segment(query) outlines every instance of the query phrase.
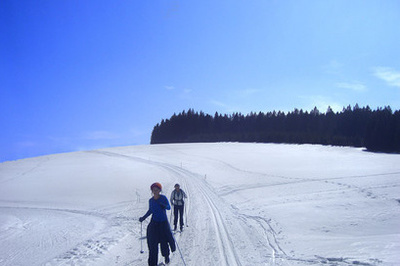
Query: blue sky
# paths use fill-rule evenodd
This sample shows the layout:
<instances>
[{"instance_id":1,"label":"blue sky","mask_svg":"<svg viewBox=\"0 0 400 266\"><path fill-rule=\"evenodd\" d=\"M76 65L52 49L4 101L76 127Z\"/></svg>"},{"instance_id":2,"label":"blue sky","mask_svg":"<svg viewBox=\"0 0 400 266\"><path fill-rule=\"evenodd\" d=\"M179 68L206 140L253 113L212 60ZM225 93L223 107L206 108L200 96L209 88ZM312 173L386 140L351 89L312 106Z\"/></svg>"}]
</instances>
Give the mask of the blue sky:
<instances>
[{"instance_id":1,"label":"blue sky","mask_svg":"<svg viewBox=\"0 0 400 266\"><path fill-rule=\"evenodd\" d=\"M342 0L310 1L302 0L284 1L272 0L230 1L132 0L108 1L53 0L27 1L2 0L0 4L0 104L1 142L0 161L4 161L55 153L118 146L148 144L154 125L174 114L190 108L210 114L239 112L244 113L275 110L290 111L296 108L310 111L315 105L324 113L329 105L337 112L349 105L369 106L373 109L389 105L395 110L400 108L400 1Z\"/></svg>"}]
</instances>

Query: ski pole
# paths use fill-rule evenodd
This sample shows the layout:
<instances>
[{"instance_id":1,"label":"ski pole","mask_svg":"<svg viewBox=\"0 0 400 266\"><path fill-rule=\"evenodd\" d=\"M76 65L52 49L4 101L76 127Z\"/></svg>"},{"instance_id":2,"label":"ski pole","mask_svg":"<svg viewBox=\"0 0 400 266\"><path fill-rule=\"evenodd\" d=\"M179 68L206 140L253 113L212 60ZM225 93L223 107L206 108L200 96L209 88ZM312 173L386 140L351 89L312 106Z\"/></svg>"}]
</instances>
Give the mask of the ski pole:
<instances>
[{"instance_id":1,"label":"ski pole","mask_svg":"<svg viewBox=\"0 0 400 266\"><path fill-rule=\"evenodd\" d=\"M188 227L187 218L187 211L186 210L187 206L184 206L185 216L185 222L187 227ZM184 204L187 205L187 204L188 203Z\"/></svg>"},{"instance_id":2,"label":"ski pole","mask_svg":"<svg viewBox=\"0 0 400 266\"><path fill-rule=\"evenodd\" d=\"M185 261L182 253L178 243L176 240L175 236L172 234L172 236L175 242L177 248L180 254L180 256L184 266L186 266L186 262Z\"/></svg>"},{"instance_id":3,"label":"ski pole","mask_svg":"<svg viewBox=\"0 0 400 266\"><path fill-rule=\"evenodd\" d=\"M144 254L142 253L144 253L143 248L143 243L142 228L143 227L142 224L143 224L141 221L141 248L140 253Z\"/></svg>"},{"instance_id":4,"label":"ski pole","mask_svg":"<svg viewBox=\"0 0 400 266\"><path fill-rule=\"evenodd\" d=\"M172 213L173 207L171 207L170 214L170 225L172 222Z\"/></svg>"}]
</instances>

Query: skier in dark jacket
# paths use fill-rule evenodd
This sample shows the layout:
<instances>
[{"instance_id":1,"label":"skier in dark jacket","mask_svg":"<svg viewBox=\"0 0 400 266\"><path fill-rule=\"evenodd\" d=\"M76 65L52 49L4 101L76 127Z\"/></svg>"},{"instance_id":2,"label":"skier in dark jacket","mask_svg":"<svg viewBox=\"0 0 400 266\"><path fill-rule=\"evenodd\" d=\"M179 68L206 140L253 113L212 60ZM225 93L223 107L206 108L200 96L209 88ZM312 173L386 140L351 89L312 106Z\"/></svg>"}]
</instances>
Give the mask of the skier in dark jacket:
<instances>
[{"instance_id":1,"label":"skier in dark jacket","mask_svg":"<svg viewBox=\"0 0 400 266\"><path fill-rule=\"evenodd\" d=\"M180 217L179 223L180 221L180 229L182 232L184 223L183 221L184 203L184 199L187 198L186 193L181 189L179 184L175 184L175 189L176 190L172 191L170 200L173 205L174 213L174 232L177 228L178 217L178 213Z\"/></svg>"},{"instance_id":2,"label":"skier in dark jacket","mask_svg":"<svg viewBox=\"0 0 400 266\"><path fill-rule=\"evenodd\" d=\"M156 266L158 263L158 243L161 247L161 254L165 259L165 263L168 264L170 260L169 257L170 252L169 248L173 253L176 249L175 242L171 232L170 226L166 214L166 210L170 210L170 205L167 198L163 195L160 194L162 187L160 183L155 183L150 186L153 196L149 201L149 209L143 217L140 217L139 221L142 222L150 215L152 214L151 220L147 228L147 242L149 250L149 254L148 263L149 266Z\"/></svg>"}]
</instances>

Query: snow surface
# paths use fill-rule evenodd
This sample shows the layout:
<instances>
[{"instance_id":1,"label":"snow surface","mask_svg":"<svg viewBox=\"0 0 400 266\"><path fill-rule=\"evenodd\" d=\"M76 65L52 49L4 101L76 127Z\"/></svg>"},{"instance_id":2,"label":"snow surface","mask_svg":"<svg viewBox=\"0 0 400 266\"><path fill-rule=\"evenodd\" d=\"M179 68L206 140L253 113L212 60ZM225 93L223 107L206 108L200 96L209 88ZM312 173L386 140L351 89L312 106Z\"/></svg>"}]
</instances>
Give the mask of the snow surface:
<instances>
[{"instance_id":1,"label":"snow surface","mask_svg":"<svg viewBox=\"0 0 400 266\"><path fill-rule=\"evenodd\" d=\"M106 265L147 265L148 252L146 240L141 240L141 230L138 218L147 211L151 182L162 182L163 192L169 198L175 183L179 183L188 195L187 208L187 226L182 234L174 234L186 265L400 265L400 155L371 153L355 148L303 145L217 143L211 144L179 144L124 147L53 155L0 163L0 265ZM185 265L177 250L171 257L171 265ZM142 223L144 233L150 219ZM144 254L140 253L142 243Z\"/></svg>"}]
</instances>

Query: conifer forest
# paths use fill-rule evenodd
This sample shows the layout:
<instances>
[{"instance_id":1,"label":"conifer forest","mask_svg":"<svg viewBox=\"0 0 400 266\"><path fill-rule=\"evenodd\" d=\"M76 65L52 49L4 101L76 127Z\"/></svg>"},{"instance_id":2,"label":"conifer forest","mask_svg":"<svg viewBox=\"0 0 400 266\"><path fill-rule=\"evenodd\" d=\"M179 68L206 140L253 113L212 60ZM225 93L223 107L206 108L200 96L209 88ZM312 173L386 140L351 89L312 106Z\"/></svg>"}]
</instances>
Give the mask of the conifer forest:
<instances>
[{"instance_id":1,"label":"conifer forest","mask_svg":"<svg viewBox=\"0 0 400 266\"><path fill-rule=\"evenodd\" d=\"M287 113L279 111L252 113L245 115L240 113L226 114L216 113L212 116L201 111L197 112L192 109L173 115L168 119L164 119L153 128L150 144L173 143L208 142L244 142L302 144L317 144L339 146L364 147L369 151L380 152L400 152L400 110L394 111L388 106L372 110L369 106L361 108L356 104L354 107L348 106L340 112L334 112L329 106L325 113L320 112L316 107L310 112L296 109Z\"/></svg>"}]
</instances>

